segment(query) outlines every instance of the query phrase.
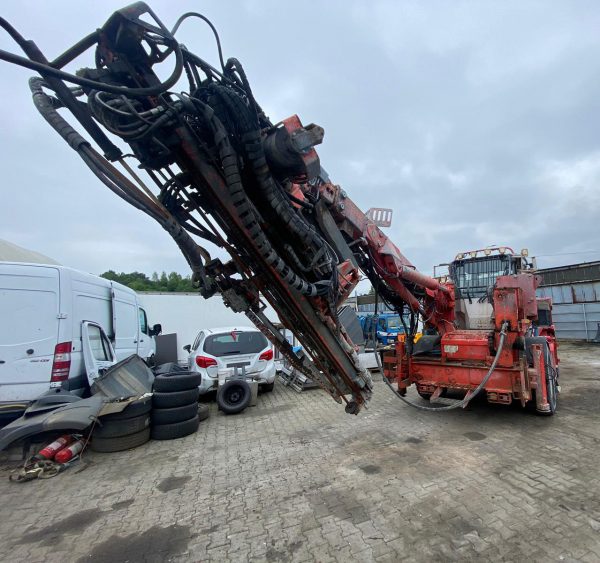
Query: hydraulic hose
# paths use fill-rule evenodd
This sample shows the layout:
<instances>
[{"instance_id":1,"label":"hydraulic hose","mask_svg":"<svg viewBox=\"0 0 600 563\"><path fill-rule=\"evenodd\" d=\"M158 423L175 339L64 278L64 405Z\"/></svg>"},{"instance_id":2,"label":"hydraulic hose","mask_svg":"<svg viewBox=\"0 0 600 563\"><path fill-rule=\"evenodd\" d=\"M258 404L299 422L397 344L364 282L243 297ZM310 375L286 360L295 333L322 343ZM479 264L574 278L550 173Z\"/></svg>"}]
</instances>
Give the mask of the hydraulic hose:
<instances>
[{"instance_id":1,"label":"hydraulic hose","mask_svg":"<svg viewBox=\"0 0 600 563\"><path fill-rule=\"evenodd\" d=\"M253 239L263 259L277 271L285 282L303 294L312 297L322 294L327 288L304 280L295 273L276 252L265 235L258 221L252 204L245 193L239 170L237 155L230 143L228 133L211 107L196 99L192 99L200 113L212 128L215 142L223 168L226 184L239 217L248 233Z\"/></svg>"},{"instance_id":2,"label":"hydraulic hose","mask_svg":"<svg viewBox=\"0 0 600 563\"><path fill-rule=\"evenodd\" d=\"M493 361L486 375L472 394L453 404L439 407L429 407L417 404L410 401L400 394L392 385L384 374L382 364L376 349L376 339L374 343L374 352L378 366L382 374L383 379L386 384L401 401L417 409L427 411L447 411L466 406L485 386L494 372L500 357L504 344L508 323L505 321L502 326L500 334L500 341Z\"/></svg>"},{"instance_id":3,"label":"hydraulic hose","mask_svg":"<svg viewBox=\"0 0 600 563\"><path fill-rule=\"evenodd\" d=\"M259 187L269 205L274 211L278 220L282 225L286 229L308 248L313 262L318 258L312 269L319 271L321 276L332 275L334 267L333 259L323 239L312 225L301 218L296 212L287 195L275 181L270 172L264 152L261 134L256 121L256 117L250 114L250 110L236 93L229 88L218 85L211 85L208 90L217 97L221 107L225 110L224 118L229 120L239 133L244 146L246 156L250 163ZM220 118L224 112L218 107L213 107ZM249 85L244 85L248 91ZM237 62L240 70L241 65Z\"/></svg>"},{"instance_id":4,"label":"hydraulic hose","mask_svg":"<svg viewBox=\"0 0 600 563\"><path fill-rule=\"evenodd\" d=\"M32 77L29 82L33 100L37 110L50 125L79 155L94 174L112 191L128 203L147 214L158 222L172 237L181 250L192 269L202 280L206 279L202 260L204 251L189 235L163 206L149 198L116 169L102 158L91 146L55 109L51 98L43 90L44 80L38 77Z\"/></svg>"},{"instance_id":5,"label":"hydraulic hose","mask_svg":"<svg viewBox=\"0 0 600 563\"><path fill-rule=\"evenodd\" d=\"M141 88L121 86L114 86L109 84L88 79L71 74L55 68L47 64L41 63L0 49L0 59L38 72L43 76L49 76L85 87L119 95L124 94L133 97L144 97L158 95L170 89L179 79L183 71L183 57L180 45L174 44L175 62L175 67L170 77L164 82L151 87Z\"/></svg>"}]
</instances>

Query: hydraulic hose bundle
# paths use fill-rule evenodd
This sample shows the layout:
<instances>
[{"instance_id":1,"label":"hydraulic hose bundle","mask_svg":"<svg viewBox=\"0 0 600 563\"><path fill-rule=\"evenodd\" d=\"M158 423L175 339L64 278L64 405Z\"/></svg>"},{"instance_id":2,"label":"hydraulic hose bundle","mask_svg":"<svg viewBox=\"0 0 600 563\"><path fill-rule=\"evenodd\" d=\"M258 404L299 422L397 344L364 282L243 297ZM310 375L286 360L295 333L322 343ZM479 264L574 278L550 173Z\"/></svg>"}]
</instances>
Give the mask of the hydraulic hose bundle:
<instances>
[{"instance_id":1,"label":"hydraulic hose bundle","mask_svg":"<svg viewBox=\"0 0 600 563\"><path fill-rule=\"evenodd\" d=\"M307 183L311 178L304 173L302 157L308 145L293 149L292 167L284 171L271 167L272 158L265 152L281 150L277 143L265 144L267 137L281 133L280 125L272 125L256 101L241 63L233 57L225 61L216 29L204 16L194 13L183 14L170 32L144 3L139 2L114 13L101 30L91 33L50 63L33 42L26 40L2 18L0 24L23 49L28 59L0 50L0 59L40 72L29 82L36 109L82 159L103 184L122 199L156 220L173 238L189 263L203 297L220 293L227 305L248 315L294 366L322 385L338 402L347 401L356 413L370 398L371 382L337 320L340 258L319 231L312 202L295 197L282 187L293 182ZM194 15L210 25L218 45L220 71L181 45L173 36L183 21ZM264 313L263 297L272 304L286 326L292 327L315 363L296 353ZM95 45L95 67L80 69L75 76L61 69ZM226 263L214 258L192 237L200 237L228 251L232 260ZM152 67L170 58L175 63L168 79L161 81ZM58 111L68 109L92 139L84 138ZM184 75L189 83L189 93L169 92ZM144 174L157 184L159 193L155 195L145 183ZM124 159L136 157L143 172L137 172ZM132 152L124 156L121 142L127 143ZM93 147L92 141L100 147L104 156ZM113 163L118 163L126 170L122 173ZM116 144L108 134L119 137Z\"/></svg>"}]
</instances>

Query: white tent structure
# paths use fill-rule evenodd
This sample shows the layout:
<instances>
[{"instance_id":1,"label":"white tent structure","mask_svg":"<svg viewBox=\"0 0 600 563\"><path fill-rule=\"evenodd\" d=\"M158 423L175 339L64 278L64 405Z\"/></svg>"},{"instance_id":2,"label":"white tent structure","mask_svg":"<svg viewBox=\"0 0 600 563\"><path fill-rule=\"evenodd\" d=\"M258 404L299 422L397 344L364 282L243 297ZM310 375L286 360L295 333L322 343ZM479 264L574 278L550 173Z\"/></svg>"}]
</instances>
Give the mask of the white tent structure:
<instances>
[{"instance_id":1,"label":"white tent structure","mask_svg":"<svg viewBox=\"0 0 600 563\"><path fill-rule=\"evenodd\" d=\"M3 239L0 239L0 261L13 262L38 263L43 264L59 264L58 262L40 253L26 249Z\"/></svg>"}]
</instances>

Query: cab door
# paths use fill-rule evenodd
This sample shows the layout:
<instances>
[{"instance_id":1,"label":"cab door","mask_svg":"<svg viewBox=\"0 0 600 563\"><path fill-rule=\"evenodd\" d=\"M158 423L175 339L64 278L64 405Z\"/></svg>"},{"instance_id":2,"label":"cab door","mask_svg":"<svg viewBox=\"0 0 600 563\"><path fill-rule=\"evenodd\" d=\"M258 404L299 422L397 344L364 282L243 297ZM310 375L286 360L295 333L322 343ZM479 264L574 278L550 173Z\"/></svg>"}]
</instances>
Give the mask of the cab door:
<instances>
[{"instance_id":1,"label":"cab door","mask_svg":"<svg viewBox=\"0 0 600 563\"><path fill-rule=\"evenodd\" d=\"M90 388L96 379L117 362L115 352L109 340L101 326L96 323L88 321L82 321L82 348L87 378Z\"/></svg>"}]
</instances>

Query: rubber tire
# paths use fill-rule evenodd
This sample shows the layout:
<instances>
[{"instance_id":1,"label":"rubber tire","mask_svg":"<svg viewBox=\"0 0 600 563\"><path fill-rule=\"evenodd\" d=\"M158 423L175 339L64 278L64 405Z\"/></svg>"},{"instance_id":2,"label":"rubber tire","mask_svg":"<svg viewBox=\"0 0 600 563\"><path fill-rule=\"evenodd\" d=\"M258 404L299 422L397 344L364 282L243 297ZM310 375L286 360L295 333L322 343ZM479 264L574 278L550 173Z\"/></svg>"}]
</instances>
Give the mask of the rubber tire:
<instances>
[{"instance_id":1,"label":"rubber tire","mask_svg":"<svg viewBox=\"0 0 600 563\"><path fill-rule=\"evenodd\" d=\"M427 401L429 401L432 394L431 393L427 393L421 392L417 390L417 391L421 398Z\"/></svg>"},{"instance_id":2,"label":"rubber tire","mask_svg":"<svg viewBox=\"0 0 600 563\"><path fill-rule=\"evenodd\" d=\"M198 404L197 406L198 410L197 414L200 421L202 421L208 418L209 416L209 409L208 405L202 404Z\"/></svg>"},{"instance_id":3,"label":"rubber tire","mask_svg":"<svg viewBox=\"0 0 600 563\"><path fill-rule=\"evenodd\" d=\"M199 419L197 415L187 420L171 424L157 425L152 428L151 433L152 440L170 440L186 436L196 432L199 426Z\"/></svg>"},{"instance_id":4,"label":"rubber tire","mask_svg":"<svg viewBox=\"0 0 600 563\"><path fill-rule=\"evenodd\" d=\"M197 414L198 410L198 404L194 402L183 406L165 409L154 409L151 414L152 426L159 425L170 424L188 420Z\"/></svg>"},{"instance_id":5,"label":"rubber tire","mask_svg":"<svg viewBox=\"0 0 600 563\"><path fill-rule=\"evenodd\" d=\"M151 411L153 402L151 394L148 396L130 403L123 411L105 415L101 417L102 421L107 421L105 422L123 420L139 416L147 413Z\"/></svg>"},{"instance_id":6,"label":"rubber tire","mask_svg":"<svg viewBox=\"0 0 600 563\"><path fill-rule=\"evenodd\" d=\"M547 339L543 337L529 337L525 339L527 359L529 364L533 365L533 357L531 351L530 345L535 344L541 344L543 347L543 353L546 366L548 366L552 363L552 359ZM550 411L540 411L536 409L535 412L540 416L551 416L555 414L557 406L558 393L557 386L557 380L552 377L553 385L553 401L551 401L549 397ZM551 378L551 371L548 368L545 375L547 388ZM535 408L535 395L531 398L533 402L532 406ZM557 374L558 376L558 369L555 367Z\"/></svg>"},{"instance_id":7,"label":"rubber tire","mask_svg":"<svg viewBox=\"0 0 600 563\"><path fill-rule=\"evenodd\" d=\"M540 411L536 410L536 413L541 416L552 416L556 413L558 396L557 381L551 374L551 370L547 368L552 362L549 347L546 342L544 349L545 362L547 367L545 375L546 379L546 384L548 392L548 402L550 406L550 411ZM550 393L550 388L553 391Z\"/></svg>"},{"instance_id":8,"label":"rubber tire","mask_svg":"<svg viewBox=\"0 0 600 563\"><path fill-rule=\"evenodd\" d=\"M195 388L184 391L172 392L155 392L153 396L153 408L159 408L163 409L184 406L194 402L197 402L199 397L199 388Z\"/></svg>"},{"instance_id":9,"label":"rubber tire","mask_svg":"<svg viewBox=\"0 0 600 563\"><path fill-rule=\"evenodd\" d=\"M115 438L93 438L91 442L90 446L93 451L105 453L122 451L132 449L141 445L149 441L151 432L149 427L140 432Z\"/></svg>"},{"instance_id":10,"label":"rubber tire","mask_svg":"<svg viewBox=\"0 0 600 563\"><path fill-rule=\"evenodd\" d=\"M100 417L99 421L94 428L93 433L93 437L104 438L114 438L131 435L142 431L150 426L150 415L146 413L137 417L133 417L125 419L105 421L104 417Z\"/></svg>"},{"instance_id":11,"label":"rubber tire","mask_svg":"<svg viewBox=\"0 0 600 563\"><path fill-rule=\"evenodd\" d=\"M260 387L261 392L267 393L268 392L272 392L274 388L275 383L273 381L272 383L268 383L264 384Z\"/></svg>"},{"instance_id":12,"label":"rubber tire","mask_svg":"<svg viewBox=\"0 0 600 563\"><path fill-rule=\"evenodd\" d=\"M222 411L226 414L236 414L242 412L249 404L251 400L251 391L250 387L246 381L238 379L227 381L224 385L220 386L217 393L217 403L221 411ZM232 401L233 397L231 395L236 391L242 395Z\"/></svg>"},{"instance_id":13,"label":"rubber tire","mask_svg":"<svg viewBox=\"0 0 600 563\"><path fill-rule=\"evenodd\" d=\"M175 362L167 362L155 367L153 370L156 376L174 373L185 373L189 371L189 370L180 366Z\"/></svg>"},{"instance_id":14,"label":"rubber tire","mask_svg":"<svg viewBox=\"0 0 600 563\"><path fill-rule=\"evenodd\" d=\"M196 388L201 384L202 378L201 374L197 373L185 372L187 373L177 373L160 375L156 376L154 380L153 389L158 392L173 392L189 390Z\"/></svg>"}]
</instances>

